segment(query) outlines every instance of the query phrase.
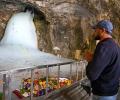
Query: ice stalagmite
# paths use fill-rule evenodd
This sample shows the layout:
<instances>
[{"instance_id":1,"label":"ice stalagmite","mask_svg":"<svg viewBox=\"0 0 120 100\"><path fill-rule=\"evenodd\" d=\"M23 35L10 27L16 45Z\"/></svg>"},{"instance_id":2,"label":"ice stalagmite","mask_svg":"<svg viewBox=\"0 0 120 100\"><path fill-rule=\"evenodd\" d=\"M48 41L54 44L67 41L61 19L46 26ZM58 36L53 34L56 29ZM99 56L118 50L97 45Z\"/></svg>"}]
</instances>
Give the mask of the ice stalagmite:
<instances>
[{"instance_id":1,"label":"ice stalagmite","mask_svg":"<svg viewBox=\"0 0 120 100\"><path fill-rule=\"evenodd\" d=\"M36 49L38 48L37 39L35 26L33 22L33 13L32 15L30 11L26 11L28 12L21 12L13 15L9 21L6 28L4 37L3 38L1 41L1 44L6 45L19 45L24 46L28 48L36 48Z\"/></svg>"}]
</instances>

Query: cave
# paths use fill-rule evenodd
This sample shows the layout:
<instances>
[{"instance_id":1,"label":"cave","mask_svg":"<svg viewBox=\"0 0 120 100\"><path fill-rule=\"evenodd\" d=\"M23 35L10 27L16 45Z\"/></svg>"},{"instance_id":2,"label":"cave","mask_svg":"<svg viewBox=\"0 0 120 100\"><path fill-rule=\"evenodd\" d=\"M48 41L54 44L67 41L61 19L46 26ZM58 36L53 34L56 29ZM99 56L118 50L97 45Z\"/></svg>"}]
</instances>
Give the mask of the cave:
<instances>
[{"instance_id":1,"label":"cave","mask_svg":"<svg viewBox=\"0 0 120 100\"><path fill-rule=\"evenodd\" d=\"M36 30L38 42L39 49L42 51L51 52L52 50L52 45L50 37L50 22L51 24L50 19L49 21L46 17L46 13L45 10L47 9L42 10L44 9L40 9L32 4L28 3L24 3L21 1L22 2L18 1L6 1L2 0L4 1L0 1L1 2L0 9L1 9L0 12L0 16L1 14L0 19L1 24L0 27L0 40L3 37L5 29L7 22L12 15L19 12L23 12L26 6L31 6L34 10L34 23L36 27Z\"/></svg>"},{"instance_id":2,"label":"cave","mask_svg":"<svg viewBox=\"0 0 120 100\"><path fill-rule=\"evenodd\" d=\"M58 53L64 57L68 57L74 59L75 59L75 53L78 49L82 54L89 46L90 48L91 43L89 43L88 35L88 31L92 31L90 30L90 26L87 25L86 22L91 23L91 21L89 22L93 16L92 15L87 9L83 8L77 4L72 2L65 3L61 1L55 4L53 1L46 2L48 1L37 1L33 3L31 0L30 2L19 0L14 0L10 1L6 0L1 0L0 3L1 1L0 9L1 7L0 14L0 23L1 21L0 30L0 39L3 37L5 28L8 20L13 14L19 12L24 11L24 9L26 6L30 6L34 8L35 10L34 23L36 27L36 31L37 35L39 49L42 51L43 51L54 54L55 52L53 48L56 47L60 48L60 52ZM73 10L69 14L68 10L69 11L66 7L64 8L67 9L59 12L59 9L56 9L57 6L55 5L58 5L58 8L64 6L64 5L72 8ZM74 8L75 5L77 7L74 12ZM88 27L88 30L85 29L85 27ZM71 6L68 4L71 3ZM78 9L79 7L80 9L80 10Z\"/></svg>"},{"instance_id":3,"label":"cave","mask_svg":"<svg viewBox=\"0 0 120 100\"><path fill-rule=\"evenodd\" d=\"M75 54L77 50L81 51L81 57L87 49L88 50L94 51L95 47L95 42L90 35L93 31L90 26L94 24L99 20L104 19L110 19L113 23L115 28L114 31L113 37L119 45L119 17L116 18L116 16L119 16L119 7L117 1L112 1L108 2L107 0L106 1L102 1L97 3L96 0L92 1L93 0L84 2L84 0L79 1L75 0L70 0L69 2L66 0L60 0L62 1L56 0L52 0L48 1L42 0L39 1L35 0L10 0L12 1L6 0L1 0L0 3L0 23L1 21L0 30L0 39L1 39L4 33L5 28L8 20L12 14L22 11L24 11L25 6L29 5L33 7L36 11L35 17L34 20L37 30L36 30L38 38L38 45L40 50L51 53L54 53L53 47L59 47L60 49L60 54L64 57L68 57L74 59L75 59ZM103 7L100 6L103 5ZM112 6L113 8L110 7Z\"/></svg>"},{"instance_id":4,"label":"cave","mask_svg":"<svg viewBox=\"0 0 120 100\"><path fill-rule=\"evenodd\" d=\"M120 29L120 17L119 19L120 13L119 4L120 4L119 0L102 0L98 2L97 1L97 0L50 0L0 0L0 39L3 37L7 22L12 15L19 12L24 11L24 10L26 6L30 6L34 8L35 9L34 22L36 29L39 50L49 53L55 54L54 53L54 47L58 47L60 51L61 52L59 52L62 57L65 57L74 59L78 61L83 60L84 53L87 49L88 50L94 51L95 47L95 42L92 37L89 33L91 33L94 31L91 29L91 25L95 24L98 20L105 19L110 19L113 23L115 28L114 31L113 37L118 44L120 44L120 33L119 35ZM69 100L72 98L69 98L68 94L64 94L62 90L63 95ZM74 54L77 53L77 56ZM78 98L80 97L77 94ZM86 97L89 95L85 96Z\"/></svg>"}]
</instances>

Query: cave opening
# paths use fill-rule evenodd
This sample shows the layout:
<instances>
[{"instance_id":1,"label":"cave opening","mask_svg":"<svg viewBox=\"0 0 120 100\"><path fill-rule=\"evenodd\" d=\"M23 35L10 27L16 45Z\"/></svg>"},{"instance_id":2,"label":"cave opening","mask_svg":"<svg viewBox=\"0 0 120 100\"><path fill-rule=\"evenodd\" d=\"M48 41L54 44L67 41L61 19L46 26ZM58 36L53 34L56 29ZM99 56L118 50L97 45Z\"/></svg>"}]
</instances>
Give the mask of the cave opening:
<instances>
[{"instance_id":1,"label":"cave opening","mask_svg":"<svg viewBox=\"0 0 120 100\"><path fill-rule=\"evenodd\" d=\"M33 7L34 11L34 19L33 19L36 29L38 44L39 49L42 51L51 52L52 48L52 44L50 40L50 34L49 36L50 27L50 23L51 22L47 21L46 16L44 11L41 11L44 9L41 9L31 4L19 2L13 1L15 2L11 1L13 2L7 1L1 1L0 10L0 24L1 22L0 29L0 40L2 39L5 31L6 26L8 21L11 17L12 15L16 13L23 12L26 6L30 6Z\"/></svg>"}]
</instances>

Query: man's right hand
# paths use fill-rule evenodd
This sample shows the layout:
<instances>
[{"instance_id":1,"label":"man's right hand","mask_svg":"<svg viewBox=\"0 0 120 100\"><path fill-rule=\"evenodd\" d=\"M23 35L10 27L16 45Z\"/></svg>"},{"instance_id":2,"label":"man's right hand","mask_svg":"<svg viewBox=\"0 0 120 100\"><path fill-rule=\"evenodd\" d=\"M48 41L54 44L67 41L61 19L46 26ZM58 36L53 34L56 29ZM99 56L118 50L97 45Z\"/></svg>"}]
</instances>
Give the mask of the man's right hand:
<instances>
[{"instance_id":1,"label":"man's right hand","mask_svg":"<svg viewBox=\"0 0 120 100\"><path fill-rule=\"evenodd\" d=\"M92 61L93 57L93 53L89 51L85 52L85 56L84 54L85 59L89 62Z\"/></svg>"},{"instance_id":2,"label":"man's right hand","mask_svg":"<svg viewBox=\"0 0 120 100\"><path fill-rule=\"evenodd\" d=\"M3 84L3 80L0 80L0 85Z\"/></svg>"}]
</instances>

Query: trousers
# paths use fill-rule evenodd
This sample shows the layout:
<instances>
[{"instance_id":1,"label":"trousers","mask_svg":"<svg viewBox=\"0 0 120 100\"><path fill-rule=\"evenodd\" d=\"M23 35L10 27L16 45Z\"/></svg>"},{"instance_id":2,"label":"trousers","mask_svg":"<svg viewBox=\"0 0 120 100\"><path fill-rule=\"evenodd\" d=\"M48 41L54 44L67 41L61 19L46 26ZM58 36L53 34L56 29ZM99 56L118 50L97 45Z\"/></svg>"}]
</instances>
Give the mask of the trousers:
<instances>
[{"instance_id":1,"label":"trousers","mask_svg":"<svg viewBox=\"0 0 120 100\"><path fill-rule=\"evenodd\" d=\"M102 96L92 95L92 100L117 100L117 95L109 96Z\"/></svg>"}]
</instances>

